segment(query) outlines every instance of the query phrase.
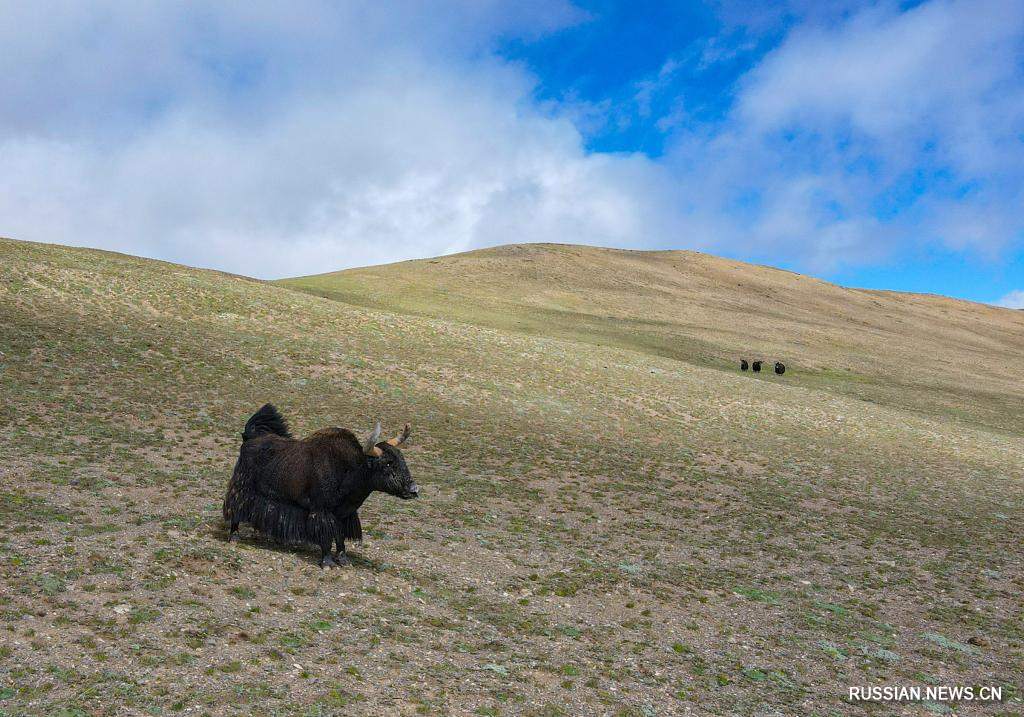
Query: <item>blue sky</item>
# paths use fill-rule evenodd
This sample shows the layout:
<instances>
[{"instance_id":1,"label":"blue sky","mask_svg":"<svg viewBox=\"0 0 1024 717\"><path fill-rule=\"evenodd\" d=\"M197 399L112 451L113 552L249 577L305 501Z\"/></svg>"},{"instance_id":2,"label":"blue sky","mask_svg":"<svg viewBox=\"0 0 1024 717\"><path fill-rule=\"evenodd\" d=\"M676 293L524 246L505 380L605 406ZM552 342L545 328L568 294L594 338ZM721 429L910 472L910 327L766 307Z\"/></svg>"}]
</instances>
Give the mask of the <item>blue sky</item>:
<instances>
[{"instance_id":1,"label":"blue sky","mask_svg":"<svg viewBox=\"0 0 1024 717\"><path fill-rule=\"evenodd\" d=\"M306 0L228 4L99 1L77 4L0 3L0 200L0 235L112 249L264 277L293 275L524 241L557 241L643 249L689 248L809 273L849 285L929 292L1024 307L1024 5L1016 0L930 0L926 2L846 2L839 0L668 2L450 0L442 3Z\"/></svg>"},{"instance_id":2,"label":"blue sky","mask_svg":"<svg viewBox=\"0 0 1024 717\"><path fill-rule=\"evenodd\" d=\"M677 101L684 101L689 110L705 120L720 120L729 108L733 83L752 65L755 53L749 48L742 52L743 38L731 38L725 50L739 54L712 66L702 67L702 55L715 40L721 24L713 8L705 3L662 2L624 3L606 2L578 3L589 19L540 39L525 40L514 38L499 44L497 52L510 60L525 62L539 80L534 96L563 112L575 105L589 105L595 112L579 125L589 152L642 152L653 157L661 156L668 133L658 128L658 120L671 115ZM760 40L767 43L776 32Z\"/></svg>"},{"instance_id":3,"label":"blue sky","mask_svg":"<svg viewBox=\"0 0 1024 717\"><path fill-rule=\"evenodd\" d=\"M724 14L717 4L665 2L619 3L599 0L580 4L590 19L534 42L508 41L498 50L504 57L525 63L539 80L533 96L561 110L576 105L582 108L577 122L588 152L638 152L661 160L681 134L727 132L738 102L760 64L772 62L801 33L844 38L844 31L865 14L880 14L865 35L886 33L886 27L928 12L935 13L904 34L908 42L928 33L944 14L955 15L954 3L844 3L809 5L780 5L767 14L749 15L751 7L736 6ZM724 247L723 255L816 273L837 282L860 287L938 293L984 301L1000 300L1016 305L1020 298L1012 293L1024 284L1024 234L1021 223L999 228L999 234L975 247L951 246L935 234L939 228L917 219L899 227L911 237L891 236L892 248L864 261L850 260L810 268L797 257L773 257L771 251L744 246ZM873 200L861 209L879 222L898 222L918 212L921 203L933 199L955 205L976 194L986 183L1002 181L1003 177L960 171L951 162L935 157L942 151L941 127L916 136L900 137L895 152L910 151L916 155L893 172L885 172L886 152L862 146L843 160L840 172L867 175ZM840 111L829 126L802 127L798 117L782 130L777 141L804 145L808 153L792 167L808 164L809 171L831 172L827 155L858 143L855 130ZM1014 100L1006 103L1021 120L1020 93L1024 80L1024 25L1015 7L981 4L978 11L995 23L1008 22L1012 28L1005 58L1010 69L1002 78ZM737 213L760 202L757 188L735 200ZM1022 208L1019 184L1003 195L1011 212ZM839 199L829 204L835 220L849 219L849 208ZM1017 125L1014 152L1021 158L1024 125ZM1002 91L993 81L974 98L982 105L985 93ZM954 73L971 74L972 66L968 62L948 68ZM1024 175L1016 174L1005 179L1018 183ZM955 31L942 40L957 42ZM982 45L988 39L983 28L979 34ZM856 60L857 43L848 48ZM857 37L867 47L873 40Z\"/></svg>"}]
</instances>

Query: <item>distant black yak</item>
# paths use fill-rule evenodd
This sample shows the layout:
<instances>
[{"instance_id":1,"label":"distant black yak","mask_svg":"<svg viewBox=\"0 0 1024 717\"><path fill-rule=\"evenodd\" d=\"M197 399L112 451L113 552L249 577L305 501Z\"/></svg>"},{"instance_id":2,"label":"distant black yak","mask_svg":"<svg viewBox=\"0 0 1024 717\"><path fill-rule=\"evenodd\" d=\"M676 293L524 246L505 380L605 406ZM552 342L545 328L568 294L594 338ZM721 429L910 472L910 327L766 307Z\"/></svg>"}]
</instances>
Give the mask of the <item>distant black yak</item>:
<instances>
[{"instance_id":1,"label":"distant black yak","mask_svg":"<svg viewBox=\"0 0 1024 717\"><path fill-rule=\"evenodd\" d=\"M748 369L748 363L746 359L741 359L740 365L741 371L747 371Z\"/></svg>"},{"instance_id":2,"label":"distant black yak","mask_svg":"<svg viewBox=\"0 0 1024 717\"><path fill-rule=\"evenodd\" d=\"M256 529L284 542L310 543L321 546L321 568L347 563L344 539L361 540L362 532L357 511L372 491L382 491L406 499L418 497L418 487L411 476L398 446L410 435L408 423L400 435L380 443L380 424L363 447L351 431L336 427L320 429L302 440L292 438L285 420L273 405L267 403L249 419L242 434L240 454L228 487L223 506L223 518L230 523L230 540L236 540L239 523L248 522ZM337 553L333 558L330 549L336 541Z\"/></svg>"},{"instance_id":3,"label":"distant black yak","mask_svg":"<svg viewBox=\"0 0 1024 717\"><path fill-rule=\"evenodd\" d=\"M775 373L779 375L784 374L786 369L784 364L781 362L776 362L774 366Z\"/></svg>"},{"instance_id":4,"label":"distant black yak","mask_svg":"<svg viewBox=\"0 0 1024 717\"><path fill-rule=\"evenodd\" d=\"M758 374L761 370L762 364L762 360L757 360L752 362L752 371Z\"/></svg>"}]
</instances>

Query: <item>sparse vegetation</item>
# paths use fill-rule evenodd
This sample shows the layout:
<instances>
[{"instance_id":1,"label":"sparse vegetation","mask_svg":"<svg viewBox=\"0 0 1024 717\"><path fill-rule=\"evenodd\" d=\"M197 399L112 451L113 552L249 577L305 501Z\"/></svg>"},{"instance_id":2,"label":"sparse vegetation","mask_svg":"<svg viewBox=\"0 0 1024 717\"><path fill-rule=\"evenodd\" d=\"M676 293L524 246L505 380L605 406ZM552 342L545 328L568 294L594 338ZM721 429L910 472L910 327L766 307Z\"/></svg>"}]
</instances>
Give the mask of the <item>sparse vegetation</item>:
<instances>
[{"instance_id":1,"label":"sparse vegetation","mask_svg":"<svg viewBox=\"0 0 1024 717\"><path fill-rule=\"evenodd\" d=\"M933 299L860 292L862 325L828 317L832 291L802 277L707 260L719 294L701 321L700 295L715 287L697 278L675 324L662 322L672 302L654 282L639 299L626 283L619 314L591 284L605 267L567 277L580 282L574 303L517 308L513 297L471 316L481 284L433 283L407 293L417 270L401 264L402 282L380 284L385 269L366 270L329 300L268 283L95 251L0 241L0 425L7 441L0 481L0 714L677 714L688 705L707 713L862 714L872 709L844 702L846 686L876 683L998 685L1019 701L1024 632L1022 385L1015 357L1024 354L1024 314ZM368 537L346 569L320 571L316 551L275 545L249 532L229 546L219 510L245 419L268 399L292 417L297 434L332 423L360 430L412 420L414 431L404 454L423 494L417 503L370 499L361 513ZM792 284L819 300L747 320L725 293L764 284ZM747 332L765 357L787 358L787 374L742 375L725 361ZM954 370L922 372L914 355L940 349ZM971 706L972 714L1013 714L1020 704ZM888 320L899 326L902 344L875 333ZM493 254L499 277L516 254ZM531 271L546 282L546 264L534 261ZM697 269L684 262L664 279ZM438 318L449 303L455 320Z\"/></svg>"}]
</instances>

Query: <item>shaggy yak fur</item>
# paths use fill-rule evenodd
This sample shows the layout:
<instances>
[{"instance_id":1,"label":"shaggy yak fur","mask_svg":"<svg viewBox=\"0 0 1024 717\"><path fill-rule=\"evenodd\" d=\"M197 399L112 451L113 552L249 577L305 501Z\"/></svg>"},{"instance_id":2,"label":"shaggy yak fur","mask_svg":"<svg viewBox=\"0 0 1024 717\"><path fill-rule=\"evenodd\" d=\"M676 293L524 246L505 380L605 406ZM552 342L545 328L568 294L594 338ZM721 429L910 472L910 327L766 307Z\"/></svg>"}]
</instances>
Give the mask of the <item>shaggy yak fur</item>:
<instances>
[{"instance_id":1,"label":"shaggy yak fur","mask_svg":"<svg viewBox=\"0 0 1024 717\"><path fill-rule=\"evenodd\" d=\"M781 362L776 362L774 366L774 370L776 374L780 375L784 374L786 369L785 365Z\"/></svg>"},{"instance_id":2,"label":"shaggy yak fur","mask_svg":"<svg viewBox=\"0 0 1024 717\"><path fill-rule=\"evenodd\" d=\"M351 431L341 428L324 428L300 440L292 437L286 421L273 405L267 403L254 414L245 425L239 457L229 484L223 507L223 518L230 523L230 540L237 540L238 523L247 522L260 531L286 543L311 543L321 547L321 568L347 563L344 540L362 540L362 531L357 511L372 491L383 491L404 499L418 497L418 487L411 477L401 452L397 447L409 436L409 425L395 438L379 443L380 425L363 447ZM331 555L332 542L337 544L336 556Z\"/></svg>"},{"instance_id":3,"label":"shaggy yak fur","mask_svg":"<svg viewBox=\"0 0 1024 717\"><path fill-rule=\"evenodd\" d=\"M762 364L762 360L757 360L752 363L752 371L756 373L761 371Z\"/></svg>"},{"instance_id":4,"label":"shaggy yak fur","mask_svg":"<svg viewBox=\"0 0 1024 717\"><path fill-rule=\"evenodd\" d=\"M746 359L741 359L741 361L740 365L741 371L747 371L748 369L748 363Z\"/></svg>"}]
</instances>

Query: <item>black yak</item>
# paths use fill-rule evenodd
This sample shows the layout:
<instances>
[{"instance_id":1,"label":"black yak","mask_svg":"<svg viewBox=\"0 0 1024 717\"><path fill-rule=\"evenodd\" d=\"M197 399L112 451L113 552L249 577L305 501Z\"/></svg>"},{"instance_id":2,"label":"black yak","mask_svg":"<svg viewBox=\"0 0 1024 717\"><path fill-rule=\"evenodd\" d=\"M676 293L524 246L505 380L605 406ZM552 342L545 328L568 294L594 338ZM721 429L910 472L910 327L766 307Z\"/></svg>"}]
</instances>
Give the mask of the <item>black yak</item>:
<instances>
[{"instance_id":1,"label":"black yak","mask_svg":"<svg viewBox=\"0 0 1024 717\"><path fill-rule=\"evenodd\" d=\"M778 375L784 374L786 369L784 364L781 362L776 362L774 366L775 373Z\"/></svg>"},{"instance_id":2,"label":"black yak","mask_svg":"<svg viewBox=\"0 0 1024 717\"><path fill-rule=\"evenodd\" d=\"M410 434L409 425L394 439L380 442L380 424L363 446L350 430L335 427L321 429L300 440L292 438L285 420L273 405L267 403L249 419L242 434L240 454L229 484L223 507L223 518L230 523L230 540L236 540L239 523L248 522L256 529L284 542L312 543L321 547L320 567L324 568L347 563L344 539L361 540L362 532L357 511L372 491L381 491L406 499L418 497L418 489L398 448ZM332 558L331 547L336 541L337 553Z\"/></svg>"},{"instance_id":3,"label":"black yak","mask_svg":"<svg viewBox=\"0 0 1024 717\"><path fill-rule=\"evenodd\" d=\"M758 374L761 370L762 364L762 360L757 360L752 363L752 371Z\"/></svg>"},{"instance_id":4,"label":"black yak","mask_svg":"<svg viewBox=\"0 0 1024 717\"><path fill-rule=\"evenodd\" d=\"M748 369L748 363L746 359L741 359L741 361L740 365L741 371L747 371Z\"/></svg>"}]
</instances>

